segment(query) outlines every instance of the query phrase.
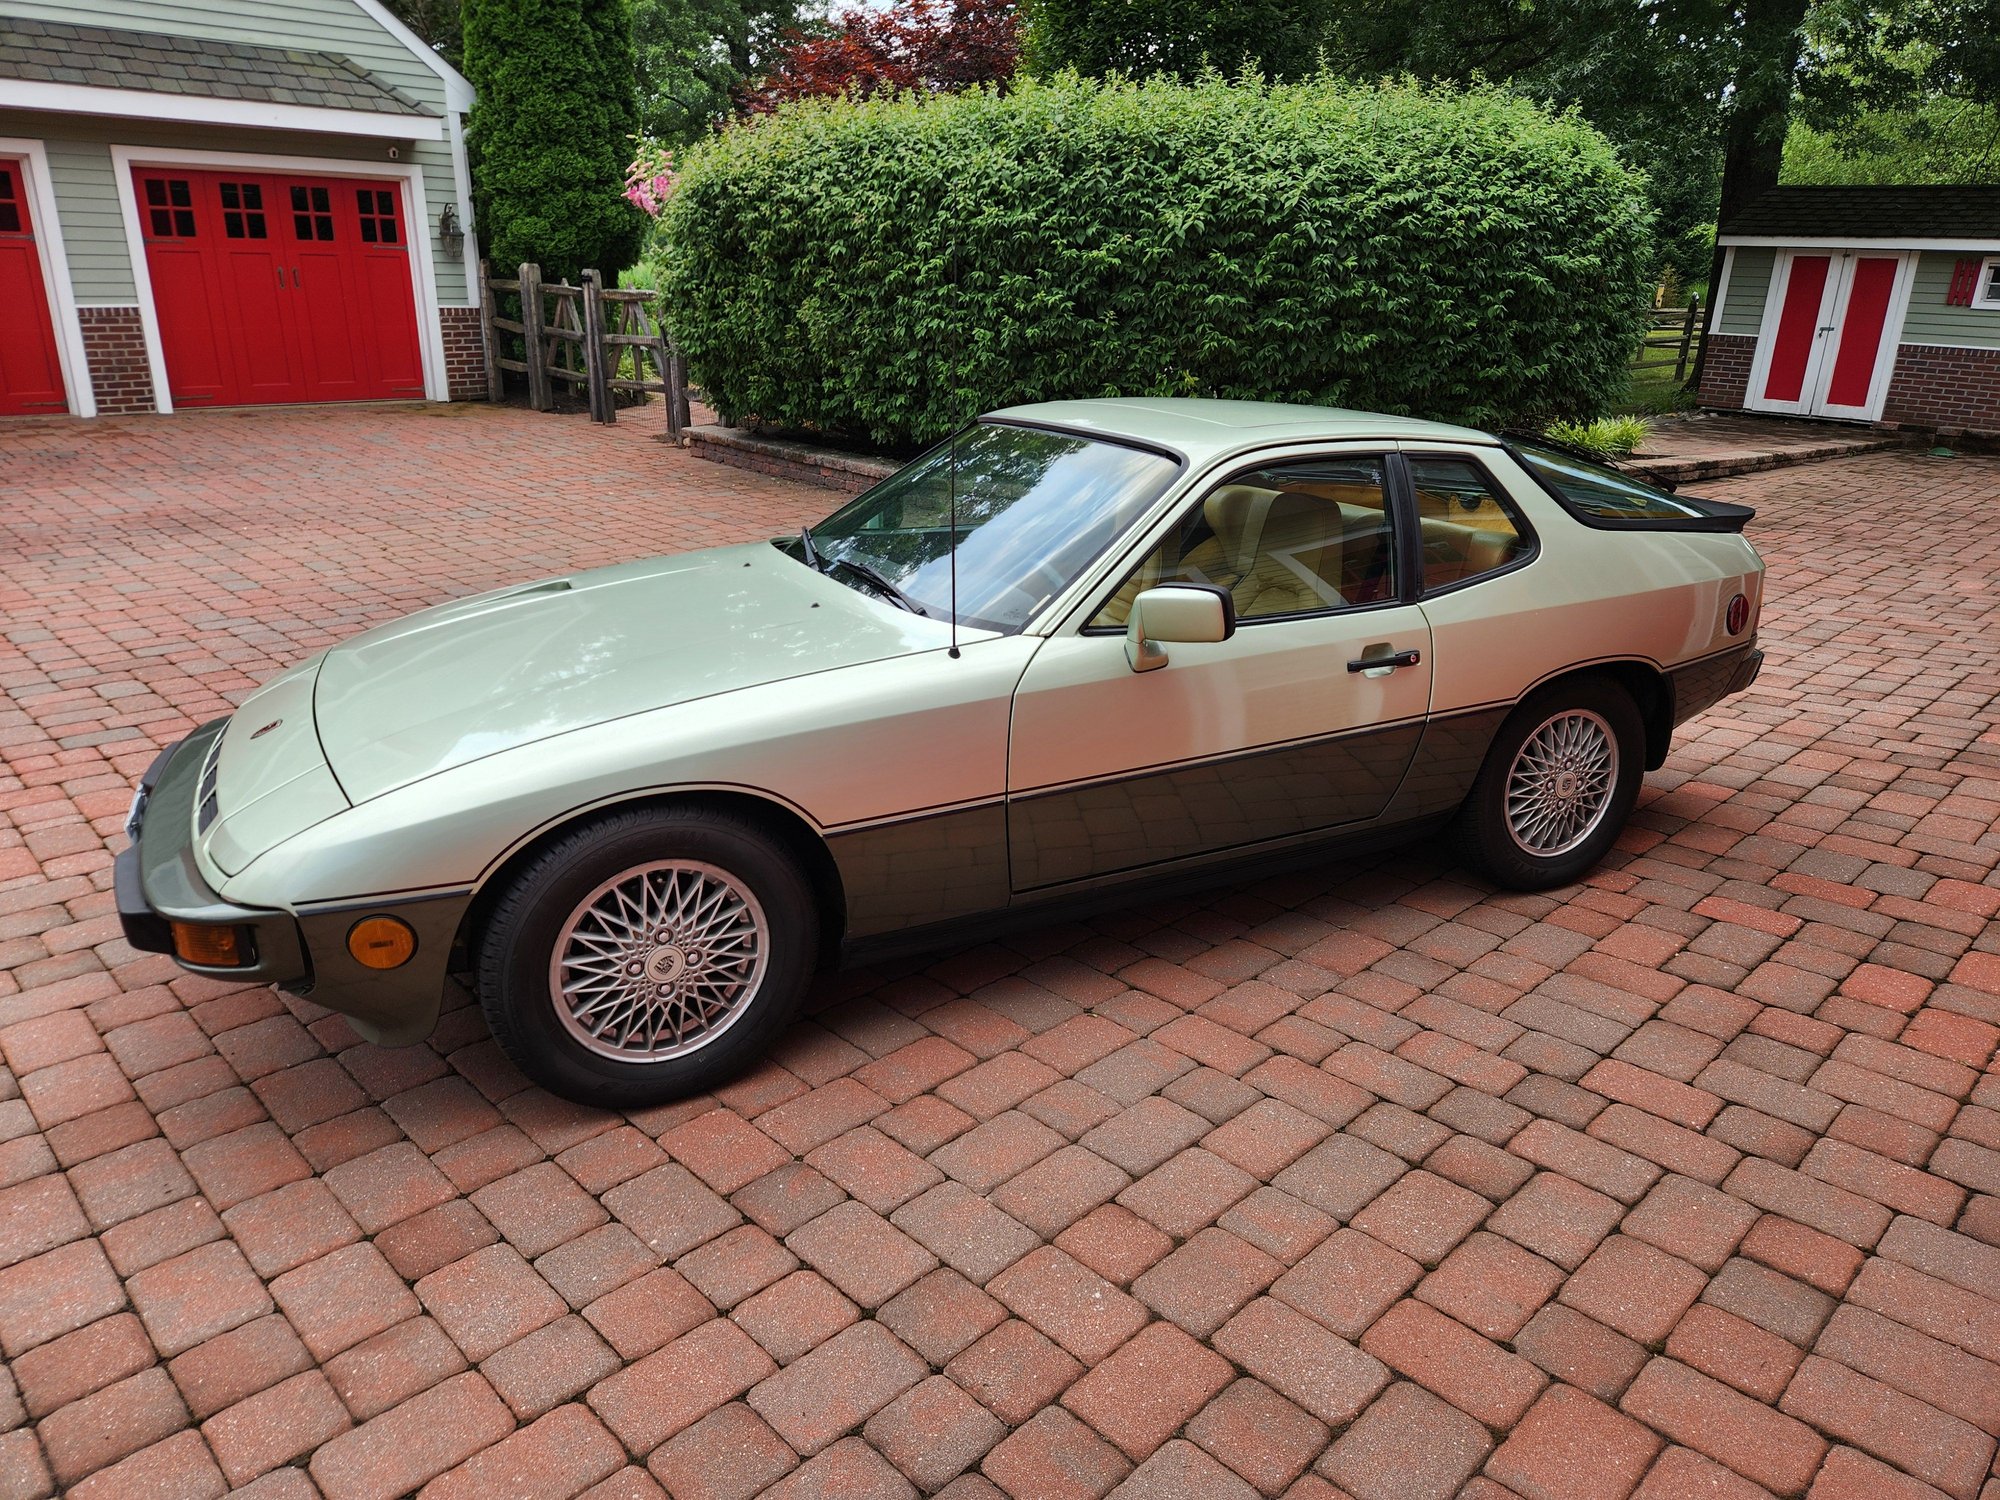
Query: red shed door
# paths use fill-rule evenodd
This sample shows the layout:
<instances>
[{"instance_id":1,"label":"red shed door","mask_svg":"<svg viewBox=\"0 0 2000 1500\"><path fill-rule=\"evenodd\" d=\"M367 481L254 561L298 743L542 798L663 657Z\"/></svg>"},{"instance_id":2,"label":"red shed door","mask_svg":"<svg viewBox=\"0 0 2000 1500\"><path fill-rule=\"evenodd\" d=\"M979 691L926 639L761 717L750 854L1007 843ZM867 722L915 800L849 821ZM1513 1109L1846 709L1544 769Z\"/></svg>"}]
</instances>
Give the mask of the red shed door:
<instances>
[{"instance_id":1,"label":"red shed door","mask_svg":"<svg viewBox=\"0 0 2000 1500\"><path fill-rule=\"evenodd\" d=\"M1887 371L1883 365L1901 331L1888 326L1897 301L1896 294L1907 256L1857 253L1845 256L1828 339L1831 346L1811 410L1817 415L1871 420L1879 414Z\"/></svg>"},{"instance_id":2,"label":"red shed door","mask_svg":"<svg viewBox=\"0 0 2000 1500\"><path fill-rule=\"evenodd\" d=\"M0 416L63 412L67 406L59 356L21 163L15 160L0 160Z\"/></svg>"},{"instance_id":3,"label":"red shed door","mask_svg":"<svg viewBox=\"0 0 2000 1500\"><path fill-rule=\"evenodd\" d=\"M1794 409L1801 404L1817 358L1822 332L1821 318L1834 258L1825 254L1801 254L1791 257L1762 392L1763 404Z\"/></svg>"},{"instance_id":4,"label":"red shed door","mask_svg":"<svg viewBox=\"0 0 2000 1500\"><path fill-rule=\"evenodd\" d=\"M262 172L196 172L145 167L134 174L173 402L192 406L417 398L424 394L412 271L397 184Z\"/></svg>"}]
</instances>

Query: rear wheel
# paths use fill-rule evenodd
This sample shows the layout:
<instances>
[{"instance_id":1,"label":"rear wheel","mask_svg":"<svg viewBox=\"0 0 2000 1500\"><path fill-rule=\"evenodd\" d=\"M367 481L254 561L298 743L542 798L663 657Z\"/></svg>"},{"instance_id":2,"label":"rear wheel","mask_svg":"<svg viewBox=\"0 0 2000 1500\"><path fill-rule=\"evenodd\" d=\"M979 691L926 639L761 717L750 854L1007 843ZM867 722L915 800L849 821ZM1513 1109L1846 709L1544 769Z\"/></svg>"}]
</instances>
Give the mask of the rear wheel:
<instances>
[{"instance_id":1,"label":"rear wheel","mask_svg":"<svg viewBox=\"0 0 2000 1500\"><path fill-rule=\"evenodd\" d=\"M1536 891L1572 882L1600 861L1620 833L1637 795L1643 769L1644 729L1637 707L1622 687L1594 676L1555 684L1528 697L1502 726L1459 817L1458 838L1463 855L1503 887Z\"/></svg>"},{"instance_id":2,"label":"rear wheel","mask_svg":"<svg viewBox=\"0 0 2000 1500\"><path fill-rule=\"evenodd\" d=\"M818 952L818 915L809 885L789 856L749 821L725 812L668 806L616 814L570 832L535 857L496 904L479 952L478 989L482 1007L505 1052L530 1078L567 1099L614 1108L657 1104L714 1087L759 1057L796 1012Z\"/></svg>"}]
</instances>

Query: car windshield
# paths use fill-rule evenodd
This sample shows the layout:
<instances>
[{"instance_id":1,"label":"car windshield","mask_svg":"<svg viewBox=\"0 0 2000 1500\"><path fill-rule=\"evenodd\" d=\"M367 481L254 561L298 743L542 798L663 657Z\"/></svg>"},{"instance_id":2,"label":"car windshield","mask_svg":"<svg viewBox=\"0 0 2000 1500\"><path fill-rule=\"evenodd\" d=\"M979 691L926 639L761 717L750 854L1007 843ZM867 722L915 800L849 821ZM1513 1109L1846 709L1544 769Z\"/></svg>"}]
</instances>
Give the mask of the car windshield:
<instances>
[{"instance_id":1,"label":"car windshield","mask_svg":"<svg viewBox=\"0 0 2000 1500\"><path fill-rule=\"evenodd\" d=\"M1525 466L1569 508L1594 521L1658 522L1705 517L1707 513L1652 485L1558 449L1525 440L1512 440L1509 445Z\"/></svg>"},{"instance_id":2,"label":"car windshield","mask_svg":"<svg viewBox=\"0 0 2000 1500\"><path fill-rule=\"evenodd\" d=\"M851 586L886 595L935 619L951 619L953 510L955 491L958 620L967 625L1011 633L1023 627L1048 600L1066 587L1149 508L1179 472L1178 462L1156 452L1044 429L980 421L912 462L809 530L818 565Z\"/></svg>"}]
</instances>

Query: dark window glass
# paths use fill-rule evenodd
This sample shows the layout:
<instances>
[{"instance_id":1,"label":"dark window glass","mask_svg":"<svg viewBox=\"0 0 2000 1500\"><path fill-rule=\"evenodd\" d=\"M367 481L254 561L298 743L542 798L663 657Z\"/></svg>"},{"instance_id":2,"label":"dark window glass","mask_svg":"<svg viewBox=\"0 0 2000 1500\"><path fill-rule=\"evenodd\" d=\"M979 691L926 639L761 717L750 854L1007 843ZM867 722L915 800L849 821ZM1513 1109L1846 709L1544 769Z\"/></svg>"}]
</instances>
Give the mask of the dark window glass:
<instances>
[{"instance_id":1,"label":"dark window glass","mask_svg":"<svg viewBox=\"0 0 2000 1500\"><path fill-rule=\"evenodd\" d=\"M156 208L149 211L152 232L156 237L171 238L173 234L171 211L163 208Z\"/></svg>"},{"instance_id":2,"label":"dark window glass","mask_svg":"<svg viewBox=\"0 0 2000 1500\"><path fill-rule=\"evenodd\" d=\"M392 191L362 188L355 191L360 217L360 235L363 243L392 245L399 242L395 216L395 196Z\"/></svg>"},{"instance_id":3,"label":"dark window glass","mask_svg":"<svg viewBox=\"0 0 2000 1500\"><path fill-rule=\"evenodd\" d=\"M956 535L958 618L967 625L1014 632L1124 534L1173 480L1179 467L1174 460L1148 451L1039 429L980 422L912 462L812 529L817 549L831 576L866 593L873 591L859 572L835 565L845 559L871 569L935 620L951 617L952 540Z\"/></svg>"},{"instance_id":4,"label":"dark window glass","mask_svg":"<svg viewBox=\"0 0 2000 1500\"><path fill-rule=\"evenodd\" d=\"M1570 453L1526 440L1511 445L1524 464L1566 507L1593 522L1647 522L1672 521L1704 517L1706 513L1653 486Z\"/></svg>"},{"instance_id":5,"label":"dark window glass","mask_svg":"<svg viewBox=\"0 0 2000 1500\"><path fill-rule=\"evenodd\" d=\"M1459 583L1506 566L1524 553L1527 544L1517 521L1478 466L1464 460L1433 457L1411 457L1408 462L1419 513L1424 561L1424 584L1427 592Z\"/></svg>"},{"instance_id":6,"label":"dark window glass","mask_svg":"<svg viewBox=\"0 0 2000 1500\"><path fill-rule=\"evenodd\" d=\"M146 182L147 201L149 205L164 206L167 200L165 183L161 180L153 179Z\"/></svg>"},{"instance_id":7,"label":"dark window glass","mask_svg":"<svg viewBox=\"0 0 2000 1500\"><path fill-rule=\"evenodd\" d=\"M295 237L301 240L308 241L313 238L312 225L312 217L307 214L296 214L294 217Z\"/></svg>"},{"instance_id":8,"label":"dark window glass","mask_svg":"<svg viewBox=\"0 0 2000 1500\"><path fill-rule=\"evenodd\" d=\"M196 233L194 215L191 209L177 209L173 211L175 235L181 238L192 238Z\"/></svg>"},{"instance_id":9,"label":"dark window glass","mask_svg":"<svg viewBox=\"0 0 2000 1500\"><path fill-rule=\"evenodd\" d=\"M0 202L0 232L19 232L23 226L17 204L11 202Z\"/></svg>"},{"instance_id":10,"label":"dark window glass","mask_svg":"<svg viewBox=\"0 0 2000 1500\"><path fill-rule=\"evenodd\" d=\"M243 217L240 212L225 211L224 216L225 234L227 238L238 239L244 238Z\"/></svg>"},{"instance_id":11,"label":"dark window glass","mask_svg":"<svg viewBox=\"0 0 2000 1500\"><path fill-rule=\"evenodd\" d=\"M315 187L311 189L312 201L312 208L317 213L323 213L330 212L330 195L328 189L321 187Z\"/></svg>"},{"instance_id":12,"label":"dark window glass","mask_svg":"<svg viewBox=\"0 0 2000 1500\"><path fill-rule=\"evenodd\" d=\"M309 206L307 189L302 186L295 185L290 188L290 204L293 211L298 212L308 211Z\"/></svg>"},{"instance_id":13,"label":"dark window glass","mask_svg":"<svg viewBox=\"0 0 2000 1500\"><path fill-rule=\"evenodd\" d=\"M365 217L360 220L360 238L362 242L371 244L376 242L376 224L372 218Z\"/></svg>"},{"instance_id":14,"label":"dark window glass","mask_svg":"<svg viewBox=\"0 0 2000 1500\"><path fill-rule=\"evenodd\" d=\"M1238 475L1211 490L1093 618L1092 628L1123 628L1133 599L1143 590L1166 582L1195 582L1229 589L1239 621L1335 611L1389 601L1398 597L1393 524L1380 456L1329 457L1279 465Z\"/></svg>"},{"instance_id":15,"label":"dark window glass","mask_svg":"<svg viewBox=\"0 0 2000 1500\"><path fill-rule=\"evenodd\" d=\"M191 186L188 180L171 180L168 185L171 204L176 207L191 207Z\"/></svg>"},{"instance_id":16,"label":"dark window glass","mask_svg":"<svg viewBox=\"0 0 2000 1500\"><path fill-rule=\"evenodd\" d=\"M233 209L241 207L240 185L232 182L225 182L220 185L221 202L226 209Z\"/></svg>"}]
</instances>

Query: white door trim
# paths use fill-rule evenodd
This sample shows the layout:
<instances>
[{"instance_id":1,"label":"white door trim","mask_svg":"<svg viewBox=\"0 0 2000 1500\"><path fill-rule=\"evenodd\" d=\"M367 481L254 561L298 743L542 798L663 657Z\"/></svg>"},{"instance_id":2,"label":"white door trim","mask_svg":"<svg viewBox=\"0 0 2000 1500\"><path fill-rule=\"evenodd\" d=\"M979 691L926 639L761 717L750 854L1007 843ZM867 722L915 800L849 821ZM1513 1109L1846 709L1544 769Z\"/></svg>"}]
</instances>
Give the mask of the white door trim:
<instances>
[{"instance_id":1,"label":"white door trim","mask_svg":"<svg viewBox=\"0 0 2000 1500\"><path fill-rule=\"evenodd\" d=\"M1744 404L1750 410L1820 416L1835 420L1876 421L1883 409L1915 277L1917 253L1883 251L1870 246L1837 247L1813 245L1779 249L1764 306ZM1866 407L1831 407L1825 399L1852 292L1854 268L1858 258L1897 260L1897 272L1878 345ZM1763 397L1794 264L1800 256L1829 258L1828 273L1815 319L1815 334L1797 401L1775 401Z\"/></svg>"},{"instance_id":2,"label":"white door trim","mask_svg":"<svg viewBox=\"0 0 2000 1500\"><path fill-rule=\"evenodd\" d=\"M68 411L78 417L94 417L97 411L55 193L43 141L37 139L0 137L0 156L19 161L33 216L35 239L64 382Z\"/></svg>"},{"instance_id":3,"label":"white door trim","mask_svg":"<svg viewBox=\"0 0 2000 1500\"><path fill-rule=\"evenodd\" d=\"M410 247L426 400L447 400L444 351L422 168L415 163L366 161L259 153L204 151L180 148L112 145L110 151L136 288L155 395L155 409L164 414L173 411L158 320L133 179L134 167L156 167L208 171L236 168L342 178L393 181L400 185Z\"/></svg>"}]
</instances>

